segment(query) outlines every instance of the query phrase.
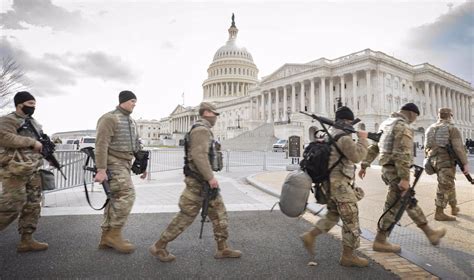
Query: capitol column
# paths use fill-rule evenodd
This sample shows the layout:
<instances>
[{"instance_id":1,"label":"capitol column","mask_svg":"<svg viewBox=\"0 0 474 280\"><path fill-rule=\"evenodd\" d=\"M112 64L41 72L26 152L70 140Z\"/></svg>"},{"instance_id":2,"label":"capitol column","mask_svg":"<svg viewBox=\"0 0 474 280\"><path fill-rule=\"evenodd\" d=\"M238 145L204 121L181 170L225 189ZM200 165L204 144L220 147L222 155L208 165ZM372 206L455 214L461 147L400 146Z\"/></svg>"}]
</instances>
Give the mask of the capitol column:
<instances>
[{"instance_id":1,"label":"capitol column","mask_svg":"<svg viewBox=\"0 0 474 280\"><path fill-rule=\"evenodd\" d=\"M359 111L358 113L357 100L357 72L353 72L352 75L352 100L353 98L352 109L355 115L358 115Z\"/></svg>"},{"instance_id":2,"label":"capitol column","mask_svg":"<svg viewBox=\"0 0 474 280\"><path fill-rule=\"evenodd\" d=\"M315 113L315 87L314 78L311 78L310 81L310 104L309 108L311 113Z\"/></svg>"},{"instance_id":3,"label":"capitol column","mask_svg":"<svg viewBox=\"0 0 474 280\"><path fill-rule=\"evenodd\" d=\"M269 90L268 93L268 114L267 121L268 123L272 123L272 118L273 120L272 115L272 97L271 90Z\"/></svg>"},{"instance_id":4,"label":"capitol column","mask_svg":"<svg viewBox=\"0 0 474 280\"><path fill-rule=\"evenodd\" d=\"M429 93L429 83L428 81L424 81L425 87L424 94L425 92L425 100L426 114L426 118L429 119L431 118L431 113Z\"/></svg>"},{"instance_id":5,"label":"capitol column","mask_svg":"<svg viewBox=\"0 0 474 280\"><path fill-rule=\"evenodd\" d=\"M340 82L341 98L341 102L343 106L345 106L347 105L346 101L345 90L345 84L344 75L343 73L340 77Z\"/></svg>"},{"instance_id":6,"label":"capitol column","mask_svg":"<svg viewBox=\"0 0 474 280\"><path fill-rule=\"evenodd\" d=\"M279 95L278 86L275 90L275 121L280 121L280 117L279 104Z\"/></svg>"},{"instance_id":7,"label":"capitol column","mask_svg":"<svg viewBox=\"0 0 474 280\"><path fill-rule=\"evenodd\" d=\"M436 99L436 85L435 83L431 83L430 94L430 101L432 105L431 108L431 114L432 118L436 116L436 106L437 108Z\"/></svg>"},{"instance_id":8,"label":"capitol column","mask_svg":"<svg viewBox=\"0 0 474 280\"><path fill-rule=\"evenodd\" d=\"M334 114L334 101L335 101L334 97L334 93L333 89L334 89L333 81L333 77L329 77L329 96L330 100L329 105L330 107L328 111L328 116L333 116Z\"/></svg>"},{"instance_id":9,"label":"capitol column","mask_svg":"<svg viewBox=\"0 0 474 280\"><path fill-rule=\"evenodd\" d=\"M264 91L262 91L261 96L261 119L264 123L266 121L265 116L265 96Z\"/></svg>"},{"instance_id":10,"label":"capitol column","mask_svg":"<svg viewBox=\"0 0 474 280\"><path fill-rule=\"evenodd\" d=\"M451 90L450 88L446 88L446 106L451 109L452 109L451 94Z\"/></svg>"},{"instance_id":11,"label":"capitol column","mask_svg":"<svg viewBox=\"0 0 474 280\"><path fill-rule=\"evenodd\" d=\"M291 101L292 101L291 107L291 111L292 113L296 112L296 83L293 83L292 86L292 94L291 98L292 97Z\"/></svg>"},{"instance_id":12,"label":"capitol column","mask_svg":"<svg viewBox=\"0 0 474 280\"><path fill-rule=\"evenodd\" d=\"M253 98L250 98L249 111L249 116L250 114L249 119L252 120L253 120L254 116L253 115Z\"/></svg>"},{"instance_id":13,"label":"capitol column","mask_svg":"<svg viewBox=\"0 0 474 280\"><path fill-rule=\"evenodd\" d=\"M220 92L219 96L222 97L224 96L224 83L221 82L220 85Z\"/></svg>"},{"instance_id":14,"label":"capitol column","mask_svg":"<svg viewBox=\"0 0 474 280\"><path fill-rule=\"evenodd\" d=\"M287 119L287 110L288 106L287 101L287 88L285 84L283 87L283 109L282 107L283 113L283 117L282 121L288 120Z\"/></svg>"},{"instance_id":15,"label":"capitol column","mask_svg":"<svg viewBox=\"0 0 474 280\"><path fill-rule=\"evenodd\" d=\"M256 96L255 99L256 103L255 114L255 119L258 120L260 119L259 104L259 96Z\"/></svg>"},{"instance_id":16,"label":"capitol column","mask_svg":"<svg viewBox=\"0 0 474 280\"><path fill-rule=\"evenodd\" d=\"M326 108L326 100L325 83L325 77L321 77L320 90L320 97L319 95L320 102L320 107L321 111L320 114L324 116L328 116L329 115Z\"/></svg>"},{"instance_id":17,"label":"capitol column","mask_svg":"<svg viewBox=\"0 0 474 280\"><path fill-rule=\"evenodd\" d=\"M300 83L300 111L306 111L305 108L305 94L304 90L305 88L304 81L303 81L301 82Z\"/></svg>"}]
</instances>

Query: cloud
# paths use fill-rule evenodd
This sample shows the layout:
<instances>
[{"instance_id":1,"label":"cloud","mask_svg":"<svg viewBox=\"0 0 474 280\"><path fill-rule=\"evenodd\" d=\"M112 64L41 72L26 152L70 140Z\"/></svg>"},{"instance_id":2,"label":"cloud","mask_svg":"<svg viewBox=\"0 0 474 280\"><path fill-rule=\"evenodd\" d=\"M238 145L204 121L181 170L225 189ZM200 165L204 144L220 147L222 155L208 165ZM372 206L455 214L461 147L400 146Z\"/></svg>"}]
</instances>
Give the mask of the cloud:
<instances>
[{"instance_id":1,"label":"cloud","mask_svg":"<svg viewBox=\"0 0 474 280\"><path fill-rule=\"evenodd\" d=\"M114 81L122 83L128 83L137 80L133 70L120 57L109 55L103 52L70 53L56 54L46 53L40 58L32 56L6 37L0 38L0 56L5 57L12 57L22 68L25 73L24 79L31 89L40 95L57 95L65 92L65 87L77 85L81 78L92 78L101 79L104 81Z\"/></svg>"},{"instance_id":2,"label":"cloud","mask_svg":"<svg viewBox=\"0 0 474 280\"><path fill-rule=\"evenodd\" d=\"M174 50L178 49L173 43L169 41L166 41L162 43L160 48L164 50Z\"/></svg>"},{"instance_id":3,"label":"cloud","mask_svg":"<svg viewBox=\"0 0 474 280\"><path fill-rule=\"evenodd\" d=\"M61 7L52 4L51 0L14 0L11 11L10 9L5 13L0 13L0 25L5 29L28 29L23 25L25 23L37 26L46 27L46 26L50 27L54 30L66 31L67 30L74 30L86 24L86 22L79 11L75 11L71 12Z\"/></svg>"},{"instance_id":4,"label":"cloud","mask_svg":"<svg viewBox=\"0 0 474 280\"><path fill-rule=\"evenodd\" d=\"M470 0L455 7L447 13L442 15L434 22L417 27L411 30L408 40L409 46L414 48L422 57L431 63L439 66L467 80L474 81L473 64L474 26L474 4Z\"/></svg>"}]
</instances>

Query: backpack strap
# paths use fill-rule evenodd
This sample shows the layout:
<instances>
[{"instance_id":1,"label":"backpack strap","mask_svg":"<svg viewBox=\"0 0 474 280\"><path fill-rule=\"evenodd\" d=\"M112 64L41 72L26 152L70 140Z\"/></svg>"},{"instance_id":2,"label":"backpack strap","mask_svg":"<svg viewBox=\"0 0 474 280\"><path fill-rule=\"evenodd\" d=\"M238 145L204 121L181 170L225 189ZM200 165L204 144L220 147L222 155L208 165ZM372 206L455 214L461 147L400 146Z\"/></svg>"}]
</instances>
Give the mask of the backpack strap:
<instances>
[{"instance_id":1,"label":"backpack strap","mask_svg":"<svg viewBox=\"0 0 474 280\"><path fill-rule=\"evenodd\" d=\"M340 156L336 162L329 168L329 175L335 167L340 163L345 156L344 155L338 146L336 142L342 137L351 134L346 132L337 135L334 137L330 136L330 134L328 134L328 138L329 136L331 143L329 144L334 145L334 146L340 155Z\"/></svg>"}]
</instances>

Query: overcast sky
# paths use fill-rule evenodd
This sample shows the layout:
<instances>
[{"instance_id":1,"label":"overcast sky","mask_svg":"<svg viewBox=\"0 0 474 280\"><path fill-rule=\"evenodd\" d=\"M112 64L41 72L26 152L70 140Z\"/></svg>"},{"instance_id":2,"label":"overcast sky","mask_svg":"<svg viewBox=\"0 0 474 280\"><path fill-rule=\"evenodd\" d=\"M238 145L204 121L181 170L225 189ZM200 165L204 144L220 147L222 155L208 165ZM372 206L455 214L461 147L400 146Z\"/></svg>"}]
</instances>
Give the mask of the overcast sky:
<instances>
[{"instance_id":1,"label":"overcast sky","mask_svg":"<svg viewBox=\"0 0 474 280\"><path fill-rule=\"evenodd\" d=\"M259 78L270 74L285 63L304 63L323 57L331 59L368 48L387 53L412 64L428 62L471 82L473 81L474 10L472 1L282 1L162 1L68 0L0 0L0 57L12 56L24 69L30 90L37 98L36 118L42 123L46 133L85 129L94 129L99 116L115 107L118 102L118 93L125 89L132 90L139 98L133 116L137 119L159 119L169 115L175 107L183 102L182 95L184 91L186 106L197 105L202 99L202 83L207 77L207 71L216 50L226 42L233 12L239 32L238 43L250 51L259 70Z\"/></svg>"}]
</instances>

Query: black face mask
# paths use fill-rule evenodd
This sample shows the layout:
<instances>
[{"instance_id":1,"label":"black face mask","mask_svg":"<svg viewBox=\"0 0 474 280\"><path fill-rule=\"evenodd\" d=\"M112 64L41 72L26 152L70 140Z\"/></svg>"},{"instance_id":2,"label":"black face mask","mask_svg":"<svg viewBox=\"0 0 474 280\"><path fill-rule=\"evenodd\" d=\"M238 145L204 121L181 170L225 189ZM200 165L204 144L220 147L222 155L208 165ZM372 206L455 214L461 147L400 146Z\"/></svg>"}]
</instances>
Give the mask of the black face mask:
<instances>
[{"instance_id":1,"label":"black face mask","mask_svg":"<svg viewBox=\"0 0 474 280\"><path fill-rule=\"evenodd\" d=\"M35 108L36 107L32 107L24 105L21 109L23 113L29 116L32 116L34 114Z\"/></svg>"}]
</instances>

